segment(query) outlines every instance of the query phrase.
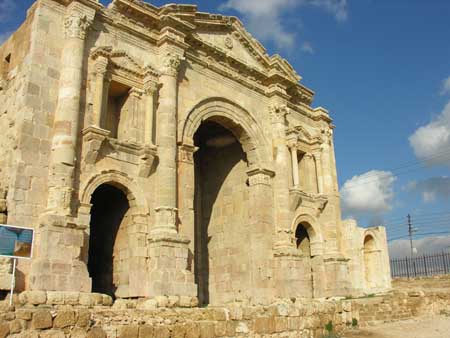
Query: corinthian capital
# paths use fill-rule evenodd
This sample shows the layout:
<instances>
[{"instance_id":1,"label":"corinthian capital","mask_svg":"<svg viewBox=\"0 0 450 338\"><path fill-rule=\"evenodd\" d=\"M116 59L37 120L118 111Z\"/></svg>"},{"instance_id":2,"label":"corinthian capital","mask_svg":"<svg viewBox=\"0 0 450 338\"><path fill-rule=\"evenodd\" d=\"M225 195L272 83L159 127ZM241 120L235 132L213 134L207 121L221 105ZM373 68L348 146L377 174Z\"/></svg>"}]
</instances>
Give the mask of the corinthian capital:
<instances>
[{"instance_id":1,"label":"corinthian capital","mask_svg":"<svg viewBox=\"0 0 450 338\"><path fill-rule=\"evenodd\" d=\"M84 40L86 36L87 31L92 23L92 20L85 15L80 13L70 13L64 18L65 36L68 38L78 38Z\"/></svg>"},{"instance_id":2,"label":"corinthian capital","mask_svg":"<svg viewBox=\"0 0 450 338\"><path fill-rule=\"evenodd\" d=\"M181 63L181 61L184 59L179 55L171 53L167 53L163 58L162 68L162 72L163 74L173 76L177 76Z\"/></svg>"},{"instance_id":3,"label":"corinthian capital","mask_svg":"<svg viewBox=\"0 0 450 338\"><path fill-rule=\"evenodd\" d=\"M274 123L285 123L285 119L288 114L290 113L288 107L285 105L273 105L269 107L270 116L273 124Z\"/></svg>"}]
</instances>

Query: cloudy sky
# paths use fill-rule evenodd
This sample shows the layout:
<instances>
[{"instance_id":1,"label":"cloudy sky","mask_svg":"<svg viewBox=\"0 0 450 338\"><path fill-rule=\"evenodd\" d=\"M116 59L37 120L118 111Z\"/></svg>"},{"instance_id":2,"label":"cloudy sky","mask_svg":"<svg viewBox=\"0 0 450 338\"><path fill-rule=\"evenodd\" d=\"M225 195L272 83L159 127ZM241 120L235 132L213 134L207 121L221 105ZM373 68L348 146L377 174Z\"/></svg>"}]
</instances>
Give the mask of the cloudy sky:
<instances>
[{"instance_id":1,"label":"cloudy sky","mask_svg":"<svg viewBox=\"0 0 450 338\"><path fill-rule=\"evenodd\" d=\"M302 82L316 92L314 106L324 106L330 111L337 127L335 133L336 153L344 216L356 218L364 226L386 224L391 240L406 235L406 215L410 213L417 231L416 238L431 237L417 242L418 251L428 251L450 245L446 232L450 232L450 41L450 0L230 0L215 1L199 0L182 2L198 4L200 11L218 12L240 17L252 34L263 42L270 54L279 53L288 59L303 78ZM0 42L18 27L33 0L0 0ZM403 241L392 242L393 252L399 252L404 245ZM148 1L158 6L170 1ZM111 1L100 1L105 4Z\"/></svg>"}]
</instances>

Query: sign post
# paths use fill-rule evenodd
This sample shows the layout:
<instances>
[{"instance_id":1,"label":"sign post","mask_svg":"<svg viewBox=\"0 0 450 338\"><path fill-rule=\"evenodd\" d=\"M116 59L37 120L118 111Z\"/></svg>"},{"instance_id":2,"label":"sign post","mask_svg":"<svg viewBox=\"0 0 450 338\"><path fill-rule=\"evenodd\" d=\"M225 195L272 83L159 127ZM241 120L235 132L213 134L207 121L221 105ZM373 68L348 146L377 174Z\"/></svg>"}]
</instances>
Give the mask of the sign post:
<instances>
[{"instance_id":1,"label":"sign post","mask_svg":"<svg viewBox=\"0 0 450 338\"><path fill-rule=\"evenodd\" d=\"M18 259L31 259L32 255L34 238L34 229L30 228L0 224L0 256L11 258L13 259L13 264L11 281L10 302L12 306L12 302L15 284L16 268Z\"/></svg>"}]
</instances>

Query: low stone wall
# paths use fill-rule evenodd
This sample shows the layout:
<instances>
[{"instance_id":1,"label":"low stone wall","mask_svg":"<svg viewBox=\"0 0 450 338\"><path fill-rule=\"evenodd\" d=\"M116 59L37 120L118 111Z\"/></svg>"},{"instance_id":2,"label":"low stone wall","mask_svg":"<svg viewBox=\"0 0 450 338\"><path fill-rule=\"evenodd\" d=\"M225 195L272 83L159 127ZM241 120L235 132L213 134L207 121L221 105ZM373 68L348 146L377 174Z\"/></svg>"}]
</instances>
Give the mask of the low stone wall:
<instances>
[{"instance_id":1,"label":"low stone wall","mask_svg":"<svg viewBox=\"0 0 450 338\"><path fill-rule=\"evenodd\" d=\"M15 298L15 306L10 307L6 301L0 304L0 338L10 337L19 338L76 338L80 337L99 338L197 338L242 337L267 338L320 338L325 331L325 326L332 321L334 330L341 331L357 324L362 326L411 318L423 315L442 314L450 314L450 292L394 291L386 295L355 299L282 301L269 306L247 306L236 304L221 308L183 308L168 299L136 300L119 300L112 304L110 297L97 294L78 295L78 300L71 293L49 293L27 292ZM176 307L158 307L163 305Z\"/></svg>"},{"instance_id":2,"label":"low stone wall","mask_svg":"<svg viewBox=\"0 0 450 338\"><path fill-rule=\"evenodd\" d=\"M397 278L392 280L392 284L393 288L398 290L405 289L422 289L426 290L433 289L442 289L442 290L446 289L450 291L450 275L449 274L445 275L440 275L429 277L405 278Z\"/></svg>"}]
</instances>

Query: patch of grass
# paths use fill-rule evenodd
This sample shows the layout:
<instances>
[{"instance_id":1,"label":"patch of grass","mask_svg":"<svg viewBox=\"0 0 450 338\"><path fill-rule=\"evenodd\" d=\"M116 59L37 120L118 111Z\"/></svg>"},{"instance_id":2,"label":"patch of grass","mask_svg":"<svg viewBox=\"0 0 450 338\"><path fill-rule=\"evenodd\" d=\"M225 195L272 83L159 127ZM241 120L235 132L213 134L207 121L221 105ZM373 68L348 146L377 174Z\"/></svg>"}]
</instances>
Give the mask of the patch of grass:
<instances>
[{"instance_id":1,"label":"patch of grass","mask_svg":"<svg viewBox=\"0 0 450 338\"><path fill-rule=\"evenodd\" d=\"M325 331L326 329L327 333L322 335L321 338L341 338L341 336L334 332L334 327L332 321L329 321L325 326Z\"/></svg>"}]
</instances>

